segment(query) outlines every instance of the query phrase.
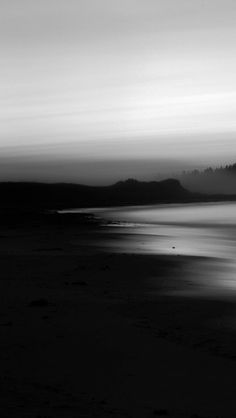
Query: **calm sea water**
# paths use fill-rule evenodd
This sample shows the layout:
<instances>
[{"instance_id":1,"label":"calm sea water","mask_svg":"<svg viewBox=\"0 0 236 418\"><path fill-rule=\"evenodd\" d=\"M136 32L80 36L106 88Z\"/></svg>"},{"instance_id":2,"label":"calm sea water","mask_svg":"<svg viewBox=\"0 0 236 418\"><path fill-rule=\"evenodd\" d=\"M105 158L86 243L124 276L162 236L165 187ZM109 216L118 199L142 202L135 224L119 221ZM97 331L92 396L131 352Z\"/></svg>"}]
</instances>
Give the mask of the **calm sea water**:
<instances>
[{"instance_id":1,"label":"calm sea water","mask_svg":"<svg viewBox=\"0 0 236 418\"><path fill-rule=\"evenodd\" d=\"M109 221L108 233L112 232L118 239L110 239L109 246L118 251L137 253L168 254L179 256L188 256L192 262L187 264L183 275L195 285L181 290L182 293L191 294L220 295L236 296L236 203L181 204L139 207L119 208L99 210L95 214Z\"/></svg>"},{"instance_id":2,"label":"calm sea water","mask_svg":"<svg viewBox=\"0 0 236 418\"><path fill-rule=\"evenodd\" d=\"M177 204L133 207L125 207L89 210L106 221L108 238L106 245L114 251L132 253L161 254L186 257L188 261L180 274L185 277L187 285L181 288L181 292L189 295L196 294L211 296L236 296L236 203L230 202L221 203ZM188 286L191 281L192 286Z\"/></svg>"}]
</instances>

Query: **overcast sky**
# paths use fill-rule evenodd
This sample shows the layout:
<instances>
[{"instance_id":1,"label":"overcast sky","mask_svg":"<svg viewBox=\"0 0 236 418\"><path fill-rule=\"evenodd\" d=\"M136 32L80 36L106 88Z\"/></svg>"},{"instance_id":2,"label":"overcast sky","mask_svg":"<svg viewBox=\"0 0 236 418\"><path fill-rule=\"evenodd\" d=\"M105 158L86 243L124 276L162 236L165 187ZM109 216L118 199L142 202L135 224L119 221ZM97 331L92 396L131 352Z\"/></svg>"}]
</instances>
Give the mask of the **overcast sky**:
<instances>
[{"instance_id":1,"label":"overcast sky","mask_svg":"<svg viewBox=\"0 0 236 418\"><path fill-rule=\"evenodd\" d=\"M141 174L146 172L152 175L155 171L154 160L170 161L171 166L195 164L226 162L236 161L236 0L4 0L0 0L0 163L0 177L19 178L31 176L53 179L70 179L88 181L113 179L112 165L115 161L117 177L125 162L130 162L127 174L132 175L132 167Z\"/></svg>"}]
</instances>

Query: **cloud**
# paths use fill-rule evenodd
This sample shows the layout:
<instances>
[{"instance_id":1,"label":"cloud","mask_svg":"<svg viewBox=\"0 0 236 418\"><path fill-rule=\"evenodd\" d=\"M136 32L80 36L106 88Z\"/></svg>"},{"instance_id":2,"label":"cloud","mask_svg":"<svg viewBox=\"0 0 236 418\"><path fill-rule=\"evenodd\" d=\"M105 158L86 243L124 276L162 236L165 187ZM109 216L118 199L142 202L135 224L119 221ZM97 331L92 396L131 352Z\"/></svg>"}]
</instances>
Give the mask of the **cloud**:
<instances>
[{"instance_id":1,"label":"cloud","mask_svg":"<svg viewBox=\"0 0 236 418\"><path fill-rule=\"evenodd\" d=\"M134 154L134 159L143 154L150 157L167 154L173 158L191 158L204 138L204 156L211 158L212 149L209 145L214 137L214 156L222 152L222 142L217 137L227 138L235 133L236 107L236 72L235 35L236 2L229 0L190 1L186 0L98 0L10 0L0 0L1 11L0 20L1 71L0 86L0 148L19 155L32 148L35 155L42 152L45 159L48 154L56 159L58 155L73 155L73 150L78 150L83 158L103 157L107 160ZM231 142L232 152L236 152L236 146Z\"/></svg>"}]
</instances>

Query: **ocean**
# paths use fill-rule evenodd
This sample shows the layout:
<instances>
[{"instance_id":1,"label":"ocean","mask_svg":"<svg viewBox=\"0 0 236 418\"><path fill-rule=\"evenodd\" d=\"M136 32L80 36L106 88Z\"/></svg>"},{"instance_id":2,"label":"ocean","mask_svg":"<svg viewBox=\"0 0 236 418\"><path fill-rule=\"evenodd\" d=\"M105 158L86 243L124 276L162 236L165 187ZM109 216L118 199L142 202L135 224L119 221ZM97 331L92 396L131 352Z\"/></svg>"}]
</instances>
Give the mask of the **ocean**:
<instances>
[{"instance_id":1,"label":"ocean","mask_svg":"<svg viewBox=\"0 0 236 418\"><path fill-rule=\"evenodd\" d=\"M186 295L217 296L232 297L236 296L236 203L232 202L215 203L173 204L163 205L98 209L93 213L106 221L106 231L111 238L107 244L112 251L146 254L169 255L176 257L188 257L189 261L181 273L188 283L184 290L181 286L181 293Z\"/></svg>"}]
</instances>

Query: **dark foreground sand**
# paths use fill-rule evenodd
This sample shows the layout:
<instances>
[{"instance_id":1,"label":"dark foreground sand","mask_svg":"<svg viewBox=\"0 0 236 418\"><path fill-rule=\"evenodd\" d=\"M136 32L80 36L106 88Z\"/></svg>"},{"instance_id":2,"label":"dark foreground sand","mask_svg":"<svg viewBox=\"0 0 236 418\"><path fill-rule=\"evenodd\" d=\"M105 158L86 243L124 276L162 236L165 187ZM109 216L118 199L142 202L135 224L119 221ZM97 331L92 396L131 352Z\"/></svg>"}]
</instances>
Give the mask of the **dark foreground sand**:
<instances>
[{"instance_id":1,"label":"dark foreground sand","mask_svg":"<svg viewBox=\"0 0 236 418\"><path fill-rule=\"evenodd\" d=\"M136 417L236 417L236 344L234 330L235 302L231 301L186 298L166 294L165 289L176 289L181 286L182 270L191 260L178 257L170 257L118 254L103 250L103 243L106 239L98 225L84 225L80 222L45 222L37 219L27 225L22 225L10 222L0 227L0 368L0 415L4 417L54 417Z\"/></svg>"}]
</instances>

